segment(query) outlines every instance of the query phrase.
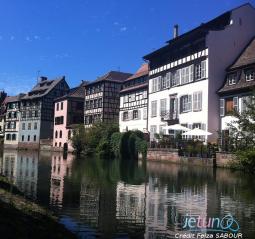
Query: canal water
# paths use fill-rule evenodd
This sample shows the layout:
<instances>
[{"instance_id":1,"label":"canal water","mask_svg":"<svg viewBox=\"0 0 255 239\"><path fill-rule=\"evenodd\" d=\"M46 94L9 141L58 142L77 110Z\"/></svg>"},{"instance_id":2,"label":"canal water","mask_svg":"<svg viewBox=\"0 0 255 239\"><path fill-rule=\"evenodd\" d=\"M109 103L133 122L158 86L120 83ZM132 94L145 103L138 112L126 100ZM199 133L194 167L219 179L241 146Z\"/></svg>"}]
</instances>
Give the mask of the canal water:
<instances>
[{"instance_id":1,"label":"canal water","mask_svg":"<svg viewBox=\"0 0 255 239\"><path fill-rule=\"evenodd\" d=\"M27 197L52 210L59 216L59 221L81 238L175 238L177 234L188 233L193 229L184 228L186 219L191 217L212 218L221 218L231 214L235 220L232 228L240 226L239 232L243 234L243 238L255 238L255 180L253 176L240 172L233 172L229 170L182 166L174 164L164 164L155 162L108 160L91 159L87 158L76 159L72 154L64 155L60 153L4 151L0 158L0 173L8 177ZM209 233L211 229L199 229L200 233Z\"/></svg>"}]
</instances>

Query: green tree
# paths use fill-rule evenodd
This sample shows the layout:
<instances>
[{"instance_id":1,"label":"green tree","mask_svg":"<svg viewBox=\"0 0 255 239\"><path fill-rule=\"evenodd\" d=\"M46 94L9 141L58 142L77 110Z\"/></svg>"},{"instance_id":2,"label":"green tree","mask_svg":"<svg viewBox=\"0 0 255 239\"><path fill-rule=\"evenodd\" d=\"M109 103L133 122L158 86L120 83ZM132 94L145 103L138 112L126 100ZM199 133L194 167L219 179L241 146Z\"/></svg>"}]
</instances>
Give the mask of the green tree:
<instances>
[{"instance_id":1,"label":"green tree","mask_svg":"<svg viewBox=\"0 0 255 239\"><path fill-rule=\"evenodd\" d=\"M71 139L72 145L75 151L78 155L85 151L86 141L86 133L84 125L78 125L73 131L73 135Z\"/></svg>"},{"instance_id":2,"label":"green tree","mask_svg":"<svg viewBox=\"0 0 255 239\"><path fill-rule=\"evenodd\" d=\"M237 111L233 111L233 115L236 119L228 125L230 133L228 139L228 143L230 147L236 154L236 159L234 163L234 166L250 171L254 173L255 171L255 103L254 105L255 99L255 93L252 94L244 103L246 109L241 112Z\"/></svg>"}]
</instances>

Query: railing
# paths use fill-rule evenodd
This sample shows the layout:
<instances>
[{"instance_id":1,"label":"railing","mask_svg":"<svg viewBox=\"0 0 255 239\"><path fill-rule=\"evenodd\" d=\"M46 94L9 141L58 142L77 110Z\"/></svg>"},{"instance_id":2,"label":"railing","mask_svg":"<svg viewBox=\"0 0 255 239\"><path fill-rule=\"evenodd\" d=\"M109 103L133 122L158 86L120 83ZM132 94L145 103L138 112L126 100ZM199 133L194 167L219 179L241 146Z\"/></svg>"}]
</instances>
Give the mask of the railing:
<instances>
[{"instance_id":1,"label":"railing","mask_svg":"<svg viewBox=\"0 0 255 239\"><path fill-rule=\"evenodd\" d=\"M179 116L177 112L168 111L164 111L160 113L161 119L163 121L168 121L170 125L171 124L175 124L179 123Z\"/></svg>"}]
</instances>

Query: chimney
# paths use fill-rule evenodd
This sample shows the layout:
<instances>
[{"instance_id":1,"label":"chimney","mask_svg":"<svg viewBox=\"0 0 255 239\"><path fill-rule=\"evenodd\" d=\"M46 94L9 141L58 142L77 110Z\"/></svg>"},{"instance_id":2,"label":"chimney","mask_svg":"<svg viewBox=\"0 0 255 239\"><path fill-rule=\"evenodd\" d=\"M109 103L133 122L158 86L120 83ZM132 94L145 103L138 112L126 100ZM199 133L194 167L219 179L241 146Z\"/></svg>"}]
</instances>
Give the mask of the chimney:
<instances>
[{"instance_id":1,"label":"chimney","mask_svg":"<svg viewBox=\"0 0 255 239\"><path fill-rule=\"evenodd\" d=\"M40 76L39 78L39 82L42 82L47 80L47 77L43 76Z\"/></svg>"},{"instance_id":2,"label":"chimney","mask_svg":"<svg viewBox=\"0 0 255 239\"><path fill-rule=\"evenodd\" d=\"M178 32L179 28L178 24L177 23L175 26L174 24L174 36L172 37L177 38L179 34Z\"/></svg>"}]
</instances>

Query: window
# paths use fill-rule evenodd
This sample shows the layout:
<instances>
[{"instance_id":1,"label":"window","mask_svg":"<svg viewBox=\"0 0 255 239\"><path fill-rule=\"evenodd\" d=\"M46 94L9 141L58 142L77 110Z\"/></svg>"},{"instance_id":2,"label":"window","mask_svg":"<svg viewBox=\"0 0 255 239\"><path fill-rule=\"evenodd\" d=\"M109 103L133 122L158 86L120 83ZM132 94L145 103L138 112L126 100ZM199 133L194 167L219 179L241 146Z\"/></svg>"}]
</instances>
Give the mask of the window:
<instances>
[{"instance_id":1,"label":"window","mask_svg":"<svg viewBox=\"0 0 255 239\"><path fill-rule=\"evenodd\" d=\"M225 99L220 99L220 116L224 116L225 114Z\"/></svg>"},{"instance_id":2,"label":"window","mask_svg":"<svg viewBox=\"0 0 255 239\"><path fill-rule=\"evenodd\" d=\"M34 142L36 142L36 135L34 135Z\"/></svg>"},{"instance_id":3,"label":"window","mask_svg":"<svg viewBox=\"0 0 255 239\"><path fill-rule=\"evenodd\" d=\"M181 69L181 84L185 84L193 81L193 65L186 67Z\"/></svg>"},{"instance_id":4,"label":"window","mask_svg":"<svg viewBox=\"0 0 255 239\"><path fill-rule=\"evenodd\" d=\"M193 111L201 111L202 109L202 92L194 92L193 95Z\"/></svg>"},{"instance_id":5,"label":"window","mask_svg":"<svg viewBox=\"0 0 255 239\"><path fill-rule=\"evenodd\" d=\"M172 73L171 86L176 86L180 84L180 70L177 70L173 72Z\"/></svg>"},{"instance_id":6,"label":"window","mask_svg":"<svg viewBox=\"0 0 255 239\"><path fill-rule=\"evenodd\" d=\"M156 117L157 115L157 101L152 101L151 104L151 117Z\"/></svg>"},{"instance_id":7,"label":"window","mask_svg":"<svg viewBox=\"0 0 255 239\"><path fill-rule=\"evenodd\" d=\"M234 106L233 102L233 98L229 98L225 99L225 113L228 114L233 112Z\"/></svg>"},{"instance_id":8,"label":"window","mask_svg":"<svg viewBox=\"0 0 255 239\"><path fill-rule=\"evenodd\" d=\"M28 123L28 130L31 130L31 123Z\"/></svg>"},{"instance_id":9,"label":"window","mask_svg":"<svg viewBox=\"0 0 255 239\"><path fill-rule=\"evenodd\" d=\"M24 140L24 135L22 135L22 143Z\"/></svg>"},{"instance_id":10,"label":"window","mask_svg":"<svg viewBox=\"0 0 255 239\"><path fill-rule=\"evenodd\" d=\"M57 111L59 111L59 103L57 103Z\"/></svg>"},{"instance_id":11,"label":"window","mask_svg":"<svg viewBox=\"0 0 255 239\"><path fill-rule=\"evenodd\" d=\"M160 90L161 88L161 76L160 76L158 77L157 77L151 80L152 82L151 92L155 92Z\"/></svg>"},{"instance_id":12,"label":"window","mask_svg":"<svg viewBox=\"0 0 255 239\"><path fill-rule=\"evenodd\" d=\"M71 130L69 130L68 133L68 139L71 139Z\"/></svg>"},{"instance_id":13,"label":"window","mask_svg":"<svg viewBox=\"0 0 255 239\"><path fill-rule=\"evenodd\" d=\"M197 64L195 64L195 70L194 74L195 80L199 80L205 78L206 78L206 61L203 61Z\"/></svg>"},{"instance_id":14,"label":"window","mask_svg":"<svg viewBox=\"0 0 255 239\"><path fill-rule=\"evenodd\" d=\"M166 104L167 100L165 99L161 99L160 102L160 116L162 116L166 115Z\"/></svg>"},{"instance_id":15,"label":"window","mask_svg":"<svg viewBox=\"0 0 255 239\"><path fill-rule=\"evenodd\" d=\"M94 101L94 108L98 108L98 100L96 98Z\"/></svg>"},{"instance_id":16,"label":"window","mask_svg":"<svg viewBox=\"0 0 255 239\"><path fill-rule=\"evenodd\" d=\"M13 141L16 140L16 134L12 134L12 139Z\"/></svg>"},{"instance_id":17,"label":"window","mask_svg":"<svg viewBox=\"0 0 255 239\"><path fill-rule=\"evenodd\" d=\"M128 112L123 112L123 121L127 121L128 119Z\"/></svg>"},{"instance_id":18,"label":"window","mask_svg":"<svg viewBox=\"0 0 255 239\"><path fill-rule=\"evenodd\" d=\"M159 128L159 133L165 135L166 135L166 129L164 129L165 125L160 125Z\"/></svg>"},{"instance_id":19,"label":"window","mask_svg":"<svg viewBox=\"0 0 255 239\"><path fill-rule=\"evenodd\" d=\"M27 136L27 140L29 143L30 139L30 135Z\"/></svg>"},{"instance_id":20,"label":"window","mask_svg":"<svg viewBox=\"0 0 255 239\"><path fill-rule=\"evenodd\" d=\"M62 130L60 130L59 138L62 138Z\"/></svg>"},{"instance_id":21,"label":"window","mask_svg":"<svg viewBox=\"0 0 255 239\"><path fill-rule=\"evenodd\" d=\"M245 80L247 81L251 81L255 79L255 71L252 69L245 71Z\"/></svg>"},{"instance_id":22,"label":"window","mask_svg":"<svg viewBox=\"0 0 255 239\"><path fill-rule=\"evenodd\" d=\"M101 108L102 106L102 98L98 99L98 107Z\"/></svg>"},{"instance_id":23,"label":"window","mask_svg":"<svg viewBox=\"0 0 255 239\"><path fill-rule=\"evenodd\" d=\"M25 130L25 123L22 123L22 130Z\"/></svg>"},{"instance_id":24,"label":"window","mask_svg":"<svg viewBox=\"0 0 255 239\"><path fill-rule=\"evenodd\" d=\"M180 100L181 100L180 105L181 103L180 107L181 106L180 110L182 114L183 113L188 112L192 110L192 96L190 95L185 95L183 96L182 96Z\"/></svg>"},{"instance_id":25,"label":"window","mask_svg":"<svg viewBox=\"0 0 255 239\"><path fill-rule=\"evenodd\" d=\"M37 117L38 117L38 111L36 111L38 110L34 111L34 116Z\"/></svg>"},{"instance_id":26,"label":"window","mask_svg":"<svg viewBox=\"0 0 255 239\"><path fill-rule=\"evenodd\" d=\"M63 110L63 102L61 102L61 110Z\"/></svg>"},{"instance_id":27,"label":"window","mask_svg":"<svg viewBox=\"0 0 255 239\"><path fill-rule=\"evenodd\" d=\"M138 110L134 110L133 113L133 119L139 119L139 114Z\"/></svg>"},{"instance_id":28,"label":"window","mask_svg":"<svg viewBox=\"0 0 255 239\"><path fill-rule=\"evenodd\" d=\"M55 125L60 125L64 123L64 117L62 116L58 116L60 117L55 117Z\"/></svg>"},{"instance_id":29,"label":"window","mask_svg":"<svg viewBox=\"0 0 255 239\"><path fill-rule=\"evenodd\" d=\"M34 130L37 130L37 122L34 122Z\"/></svg>"},{"instance_id":30,"label":"window","mask_svg":"<svg viewBox=\"0 0 255 239\"><path fill-rule=\"evenodd\" d=\"M57 147L57 142L55 142L55 147Z\"/></svg>"},{"instance_id":31,"label":"window","mask_svg":"<svg viewBox=\"0 0 255 239\"><path fill-rule=\"evenodd\" d=\"M150 135L151 139L154 139L154 137L157 131L157 126L155 125L151 125L150 128Z\"/></svg>"},{"instance_id":32,"label":"window","mask_svg":"<svg viewBox=\"0 0 255 239\"><path fill-rule=\"evenodd\" d=\"M62 145L61 141L60 143L59 141L59 147L63 146Z\"/></svg>"},{"instance_id":33,"label":"window","mask_svg":"<svg viewBox=\"0 0 255 239\"><path fill-rule=\"evenodd\" d=\"M228 74L227 81L228 79L228 84L231 85L237 84L236 83L236 74L230 74L229 76Z\"/></svg>"},{"instance_id":34,"label":"window","mask_svg":"<svg viewBox=\"0 0 255 239\"><path fill-rule=\"evenodd\" d=\"M123 99L123 102L126 103L128 102L128 95L125 95Z\"/></svg>"},{"instance_id":35,"label":"window","mask_svg":"<svg viewBox=\"0 0 255 239\"><path fill-rule=\"evenodd\" d=\"M58 131L55 131L55 138L58 138Z\"/></svg>"},{"instance_id":36,"label":"window","mask_svg":"<svg viewBox=\"0 0 255 239\"><path fill-rule=\"evenodd\" d=\"M6 136L6 140L11 140L11 134L7 134Z\"/></svg>"}]
</instances>

